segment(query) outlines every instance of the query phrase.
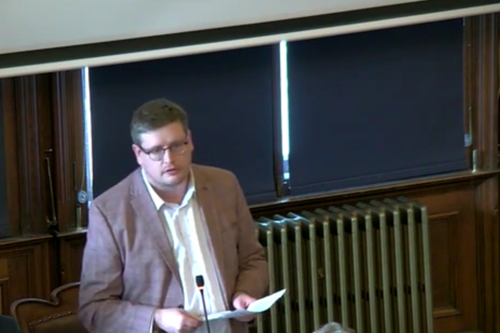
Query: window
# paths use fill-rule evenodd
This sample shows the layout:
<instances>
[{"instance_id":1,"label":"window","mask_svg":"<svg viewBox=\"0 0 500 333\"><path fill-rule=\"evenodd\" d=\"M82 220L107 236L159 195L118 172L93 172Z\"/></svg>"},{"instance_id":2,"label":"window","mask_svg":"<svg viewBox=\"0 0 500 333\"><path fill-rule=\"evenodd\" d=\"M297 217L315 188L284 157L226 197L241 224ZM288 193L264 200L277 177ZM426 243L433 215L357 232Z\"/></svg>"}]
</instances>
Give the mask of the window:
<instances>
[{"instance_id":1,"label":"window","mask_svg":"<svg viewBox=\"0 0 500 333\"><path fill-rule=\"evenodd\" d=\"M87 197L88 199L87 204L90 205L93 197L93 162L92 139L92 119L90 94L89 75L89 68L87 67L82 70L83 99L84 125L84 132L85 168L87 171L86 173L87 177L85 187L87 190Z\"/></svg>"},{"instance_id":2,"label":"window","mask_svg":"<svg viewBox=\"0 0 500 333\"><path fill-rule=\"evenodd\" d=\"M280 126L283 181L291 184L291 195L298 195L329 191L464 170L467 166L464 143L463 82L463 20L450 20L441 22L295 42L282 41L277 48L279 61L272 62L272 47L268 46L97 68L87 70L86 108L92 110L92 139L88 138L88 150L94 149L94 155L89 154L89 164L94 193L98 195L128 174L136 165L129 147L128 123L133 110L144 101L160 96L170 98L184 106L190 115L196 147L195 162L205 163L230 169L236 173L251 204L274 199L272 166L273 150L273 131ZM280 124L272 126L274 112L279 112ZM279 66L279 78L272 78L273 66ZM273 94L273 80L278 80L279 91ZM112 151L117 157L115 162L109 160ZM280 106L280 110L274 110L272 104Z\"/></svg>"},{"instance_id":3,"label":"window","mask_svg":"<svg viewBox=\"0 0 500 333\"><path fill-rule=\"evenodd\" d=\"M91 144L92 148L92 186L95 197L121 180L137 167L130 145L129 125L132 112L145 101L164 96L178 103L186 109L189 115L195 148L193 159L195 163L211 165L231 170L236 174L250 204L274 200L276 196L274 180L274 106L273 47L261 47L134 63L88 69L88 95L86 100L92 115Z\"/></svg>"},{"instance_id":4,"label":"window","mask_svg":"<svg viewBox=\"0 0 500 333\"><path fill-rule=\"evenodd\" d=\"M280 94L281 118L280 116L281 124L281 132L282 134L281 141L283 164L283 178L286 183L290 180L289 161L290 149L289 116L288 83L288 79L287 46L287 41L281 41L279 47L280 71Z\"/></svg>"},{"instance_id":5,"label":"window","mask_svg":"<svg viewBox=\"0 0 500 333\"><path fill-rule=\"evenodd\" d=\"M452 20L441 22L288 43L288 88L291 148L290 153L290 169L292 194L307 194L348 188L464 170L467 166L466 151L464 145L463 20Z\"/></svg>"}]
</instances>

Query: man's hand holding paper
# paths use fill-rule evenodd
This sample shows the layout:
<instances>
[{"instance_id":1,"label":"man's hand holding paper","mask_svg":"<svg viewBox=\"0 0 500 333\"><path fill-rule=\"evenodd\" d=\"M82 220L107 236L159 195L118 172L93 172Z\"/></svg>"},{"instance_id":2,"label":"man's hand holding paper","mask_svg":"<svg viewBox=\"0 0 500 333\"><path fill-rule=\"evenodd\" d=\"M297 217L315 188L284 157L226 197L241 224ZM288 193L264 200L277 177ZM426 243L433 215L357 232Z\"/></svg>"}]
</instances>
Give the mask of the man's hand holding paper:
<instances>
[{"instance_id":1,"label":"man's hand holding paper","mask_svg":"<svg viewBox=\"0 0 500 333\"><path fill-rule=\"evenodd\" d=\"M241 321L248 318L249 316L253 317L257 314L266 311L274 305L274 303L284 295L287 289L282 290L267 296L252 302L252 303L247 306L246 309L237 309L233 311L226 311L215 313L208 315L208 319L209 321L213 320L235 318Z\"/></svg>"},{"instance_id":2,"label":"man's hand holding paper","mask_svg":"<svg viewBox=\"0 0 500 333\"><path fill-rule=\"evenodd\" d=\"M245 293L238 292L233 299L233 305L236 310L247 310L248 306L249 306L254 302L257 300ZM235 318L243 322L248 322L254 319L255 315L252 314L250 315L243 316Z\"/></svg>"}]
</instances>

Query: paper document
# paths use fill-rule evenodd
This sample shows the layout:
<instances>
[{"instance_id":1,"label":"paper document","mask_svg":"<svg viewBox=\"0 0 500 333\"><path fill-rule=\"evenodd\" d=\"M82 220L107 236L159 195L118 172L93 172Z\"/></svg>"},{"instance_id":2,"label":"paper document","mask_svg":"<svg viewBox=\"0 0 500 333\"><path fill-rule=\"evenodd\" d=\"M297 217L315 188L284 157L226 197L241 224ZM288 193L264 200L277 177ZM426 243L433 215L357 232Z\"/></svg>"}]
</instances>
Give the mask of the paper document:
<instances>
[{"instance_id":1,"label":"paper document","mask_svg":"<svg viewBox=\"0 0 500 333\"><path fill-rule=\"evenodd\" d=\"M267 310L279 299L286 293L286 289L282 289L284 290L279 291L255 301L251 304L250 304L246 310L242 310L226 311L215 313L208 315L208 319L209 321L213 320L235 318L247 315L254 315L263 312Z\"/></svg>"}]
</instances>

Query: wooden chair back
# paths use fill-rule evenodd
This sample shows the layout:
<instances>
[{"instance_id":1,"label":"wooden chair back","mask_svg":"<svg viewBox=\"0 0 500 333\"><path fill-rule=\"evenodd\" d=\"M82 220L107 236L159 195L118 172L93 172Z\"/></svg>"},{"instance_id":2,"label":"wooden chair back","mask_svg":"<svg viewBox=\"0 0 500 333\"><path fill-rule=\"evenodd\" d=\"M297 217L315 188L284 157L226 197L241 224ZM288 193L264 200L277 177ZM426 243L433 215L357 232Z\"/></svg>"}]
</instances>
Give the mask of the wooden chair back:
<instances>
[{"instance_id":1,"label":"wooden chair back","mask_svg":"<svg viewBox=\"0 0 500 333\"><path fill-rule=\"evenodd\" d=\"M74 282L59 287L52 291L50 301L34 298L28 298L20 299L12 303L11 308L11 314L17 321L23 333L88 333L83 326L77 315L78 305L79 282Z\"/></svg>"}]
</instances>

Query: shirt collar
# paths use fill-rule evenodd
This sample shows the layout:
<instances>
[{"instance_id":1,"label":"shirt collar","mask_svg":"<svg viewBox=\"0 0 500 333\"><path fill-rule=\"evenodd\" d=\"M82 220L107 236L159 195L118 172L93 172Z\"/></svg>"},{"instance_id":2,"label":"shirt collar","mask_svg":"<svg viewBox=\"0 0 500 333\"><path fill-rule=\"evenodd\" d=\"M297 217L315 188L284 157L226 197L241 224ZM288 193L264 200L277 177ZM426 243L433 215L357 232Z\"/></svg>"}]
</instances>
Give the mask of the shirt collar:
<instances>
[{"instance_id":1,"label":"shirt collar","mask_svg":"<svg viewBox=\"0 0 500 333\"><path fill-rule=\"evenodd\" d=\"M160 210L163 205L166 204L162 198L158 195L149 182L145 171L141 167L141 174L146 187L149 194L155 206L156 210ZM187 190L180 205L181 207L189 203L191 199L195 194L195 180L193 172L191 168L190 175Z\"/></svg>"}]
</instances>

